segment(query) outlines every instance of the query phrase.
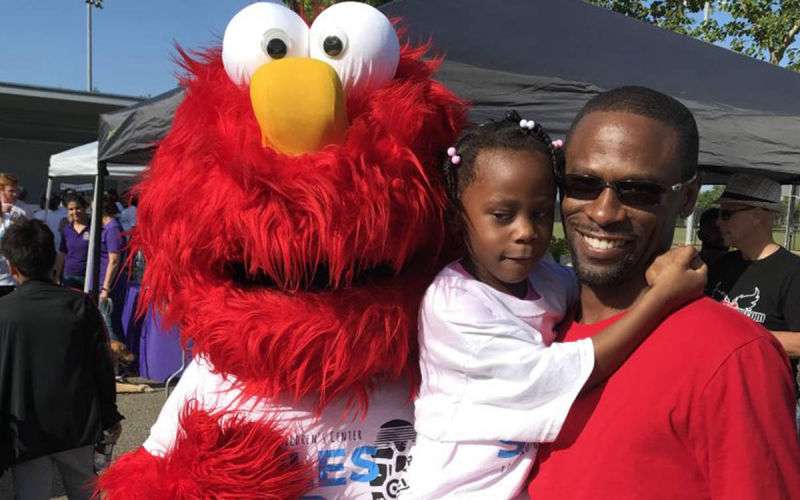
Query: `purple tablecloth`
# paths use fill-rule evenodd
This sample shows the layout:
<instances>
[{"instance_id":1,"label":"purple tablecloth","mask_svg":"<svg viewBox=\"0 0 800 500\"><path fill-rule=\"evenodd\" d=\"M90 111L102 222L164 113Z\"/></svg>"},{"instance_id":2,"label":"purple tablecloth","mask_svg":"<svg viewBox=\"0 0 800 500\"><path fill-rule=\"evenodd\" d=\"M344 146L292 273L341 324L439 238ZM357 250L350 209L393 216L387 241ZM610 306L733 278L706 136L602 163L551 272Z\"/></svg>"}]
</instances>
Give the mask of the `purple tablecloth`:
<instances>
[{"instance_id":1,"label":"purple tablecloth","mask_svg":"<svg viewBox=\"0 0 800 500\"><path fill-rule=\"evenodd\" d=\"M180 369L182 352L179 333L177 327L165 330L162 325L158 313L149 309L141 328L139 362L139 370L140 376L152 380L160 380L164 381L171 375ZM187 359L191 354L187 349Z\"/></svg>"},{"instance_id":2,"label":"purple tablecloth","mask_svg":"<svg viewBox=\"0 0 800 500\"><path fill-rule=\"evenodd\" d=\"M123 336L126 345L133 354L139 356L140 346L141 322L136 317L136 306L140 288L140 284L133 282L128 282L123 304L121 320L122 324ZM132 367L138 372L138 366Z\"/></svg>"},{"instance_id":3,"label":"purple tablecloth","mask_svg":"<svg viewBox=\"0 0 800 500\"><path fill-rule=\"evenodd\" d=\"M138 356L138 367L140 376L148 379L165 381L168 377L180 369L182 352L179 333L177 328L166 329L162 326L158 313L148 310L143 321L137 321L135 317L135 310L140 288L139 283L129 283L125 299L122 316L123 325L127 347ZM190 349L186 349L187 363L191 356Z\"/></svg>"}]
</instances>

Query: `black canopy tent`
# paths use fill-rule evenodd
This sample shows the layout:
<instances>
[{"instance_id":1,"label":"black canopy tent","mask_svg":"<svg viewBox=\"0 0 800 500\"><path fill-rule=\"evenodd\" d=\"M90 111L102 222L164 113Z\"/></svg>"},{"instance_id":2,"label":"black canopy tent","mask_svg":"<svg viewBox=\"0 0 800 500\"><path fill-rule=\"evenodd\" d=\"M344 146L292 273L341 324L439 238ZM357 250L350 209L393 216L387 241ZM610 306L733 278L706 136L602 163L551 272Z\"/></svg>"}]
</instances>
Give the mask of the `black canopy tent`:
<instances>
[{"instance_id":1,"label":"black canopy tent","mask_svg":"<svg viewBox=\"0 0 800 500\"><path fill-rule=\"evenodd\" d=\"M701 137L700 166L711 175L710 181L735 171L758 171L784 183L800 182L800 74L644 23L578 0L505 0L501 3L478 0L398 0L380 7L388 16L400 18L412 42L431 40L434 52L446 56L436 77L472 104L471 118L475 120L500 116L511 107L543 123L558 136L564 136L570 122L584 103L596 93L618 86L636 84L658 89L683 101L697 116ZM149 159L155 145L169 129L176 108L183 98L183 89L177 88L131 107L100 115L98 162L140 163Z\"/></svg>"},{"instance_id":2,"label":"black canopy tent","mask_svg":"<svg viewBox=\"0 0 800 500\"><path fill-rule=\"evenodd\" d=\"M176 88L130 107L100 115L98 154L98 161L135 164L149 161L157 142L161 140L169 129L176 109L182 100L184 92L182 88Z\"/></svg>"},{"instance_id":3,"label":"black canopy tent","mask_svg":"<svg viewBox=\"0 0 800 500\"><path fill-rule=\"evenodd\" d=\"M505 0L499 3L482 0L397 0L381 8L387 15L401 18L412 41L430 39L435 51L446 56L437 77L454 91L472 102L472 118L500 117L506 109L515 108L523 115L542 122L558 136L564 135L572 118L588 99L600 91L624 85L641 85L660 90L683 101L697 117L701 138L700 164L711 182L722 177L713 174L756 170L784 183L800 182L800 74L641 22L579 0Z\"/></svg>"},{"instance_id":4,"label":"black canopy tent","mask_svg":"<svg viewBox=\"0 0 800 500\"><path fill-rule=\"evenodd\" d=\"M140 164L149 162L158 143L169 130L176 108L183 98L184 90L180 87L169 91L126 108L100 115L98 141L98 171L95 182L94 207L101 207L104 188L104 178L108 173L105 165L110 162L121 164ZM91 284L95 294L99 290L100 234L102 210L94 209L92 215L89 253L92 257L88 272L89 279L84 287L88 291Z\"/></svg>"}]
</instances>

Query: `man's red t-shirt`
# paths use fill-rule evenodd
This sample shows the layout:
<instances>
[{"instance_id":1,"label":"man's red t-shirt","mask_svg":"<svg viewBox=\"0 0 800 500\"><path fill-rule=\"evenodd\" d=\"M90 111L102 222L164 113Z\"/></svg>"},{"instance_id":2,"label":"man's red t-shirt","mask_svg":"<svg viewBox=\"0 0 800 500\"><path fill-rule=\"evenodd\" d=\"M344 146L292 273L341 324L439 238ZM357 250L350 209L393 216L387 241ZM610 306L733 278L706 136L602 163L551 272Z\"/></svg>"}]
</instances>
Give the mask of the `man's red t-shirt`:
<instances>
[{"instance_id":1,"label":"man's red t-shirt","mask_svg":"<svg viewBox=\"0 0 800 500\"><path fill-rule=\"evenodd\" d=\"M609 380L576 400L556 441L541 446L528 492L534 500L656 500L698 500L702 499L751 500L800 499L800 449L794 423L795 404L791 373L785 353L771 334L737 312L703 298L674 313L655 330ZM566 342L590 337L617 320L618 316L590 325L574 323L567 329Z\"/></svg>"}]
</instances>

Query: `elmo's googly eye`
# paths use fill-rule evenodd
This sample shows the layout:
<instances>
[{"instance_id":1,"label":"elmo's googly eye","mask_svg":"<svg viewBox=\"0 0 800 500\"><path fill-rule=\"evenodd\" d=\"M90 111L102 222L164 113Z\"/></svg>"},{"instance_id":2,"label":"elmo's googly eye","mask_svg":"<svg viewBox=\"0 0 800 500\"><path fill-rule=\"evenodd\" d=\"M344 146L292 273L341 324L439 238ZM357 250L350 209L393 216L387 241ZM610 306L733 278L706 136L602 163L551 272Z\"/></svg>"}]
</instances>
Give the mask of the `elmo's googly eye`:
<instances>
[{"instance_id":1,"label":"elmo's googly eye","mask_svg":"<svg viewBox=\"0 0 800 500\"><path fill-rule=\"evenodd\" d=\"M283 30L277 29L270 29L262 36L262 50L272 59L280 59L286 56L292 44L292 40Z\"/></svg>"},{"instance_id":2,"label":"elmo's googly eye","mask_svg":"<svg viewBox=\"0 0 800 500\"><path fill-rule=\"evenodd\" d=\"M393 78L399 61L399 44L397 35L390 21L380 11L366 4L354 2L342 2L334 5L321 12L312 25L310 32L310 56L330 64L339 75L345 92L356 90L372 89L382 86Z\"/></svg>"},{"instance_id":3,"label":"elmo's googly eye","mask_svg":"<svg viewBox=\"0 0 800 500\"><path fill-rule=\"evenodd\" d=\"M322 42L323 51L330 57L336 57L342 54L346 48L347 36L343 33L337 33L326 36Z\"/></svg>"},{"instance_id":4,"label":"elmo's googly eye","mask_svg":"<svg viewBox=\"0 0 800 500\"><path fill-rule=\"evenodd\" d=\"M224 33L222 57L225 69L230 79L239 86L249 84L251 77L259 67L274 60L290 57L308 57L308 46L309 30L304 21L293 11L278 3L262 2L249 5L236 14L229 23Z\"/></svg>"}]
</instances>

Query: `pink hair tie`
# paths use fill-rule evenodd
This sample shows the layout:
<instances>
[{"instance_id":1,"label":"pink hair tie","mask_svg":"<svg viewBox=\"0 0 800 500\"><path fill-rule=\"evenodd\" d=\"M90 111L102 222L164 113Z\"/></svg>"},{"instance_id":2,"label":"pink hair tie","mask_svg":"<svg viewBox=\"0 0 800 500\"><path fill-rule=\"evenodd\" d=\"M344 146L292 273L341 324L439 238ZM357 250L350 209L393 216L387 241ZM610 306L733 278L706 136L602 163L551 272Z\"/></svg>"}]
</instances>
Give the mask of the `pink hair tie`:
<instances>
[{"instance_id":1,"label":"pink hair tie","mask_svg":"<svg viewBox=\"0 0 800 500\"><path fill-rule=\"evenodd\" d=\"M564 143L564 141L560 139L559 139L551 141L552 147L556 149L560 149L563 147Z\"/></svg>"},{"instance_id":2,"label":"pink hair tie","mask_svg":"<svg viewBox=\"0 0 800 500\"><path fill-rule=\"evenodd\" d=\"M455 147L452 146L447 149L447 153L450 158L451 163L454 165L459 165L461 161L461 157L457 154L457 151Z\"/></svg>"}]
</instances>

